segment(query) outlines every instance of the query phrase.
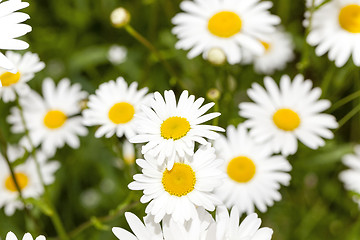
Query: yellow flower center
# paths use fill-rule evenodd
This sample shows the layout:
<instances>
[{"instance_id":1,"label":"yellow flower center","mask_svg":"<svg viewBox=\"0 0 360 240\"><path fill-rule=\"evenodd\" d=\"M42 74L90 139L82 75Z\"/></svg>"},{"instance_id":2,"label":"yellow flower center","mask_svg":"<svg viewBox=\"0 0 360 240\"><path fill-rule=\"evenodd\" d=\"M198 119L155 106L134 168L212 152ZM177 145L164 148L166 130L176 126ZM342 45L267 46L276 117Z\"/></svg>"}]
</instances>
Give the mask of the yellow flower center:
<instances>
[{"instance_id":1,"label":"yellow flower center","mask_svg":"<svg viewBox=\"0 0 360 240\"><path fill-rule=\"evenodd\" d=\"M186 195L191 192L194 188L196 181L195 173L189 165L182 163L175 163L173 167L170 171L166 170L163 172L162 183L165 190L167 192L171 195L174 195L180 197Z\"/></svg>"},{"instance_id":2,"label":"yellow flower center","mask_svg":"<svg viewBox=\"0 0 360 240\"><path fill-rule=\"evenodd\" d=\"M270 49L271 45L270 44L266 42L260 41L260 42L264 47L266 52L267 51Z\"/></svg>"},{"instance_id":3,"label":"yellow flower center","mask_svg":"<svg viewBox=\"0 0 360 240\"><path fill-rule=\"evenodd\" d=\"M241 183L245 183L251 180L254 176L256 171L256 167L252 160L244 156L240 156L232 159L228 164L227 169L227 173L230 178L235 181Z\"/></svg>"},{"instance_id":4,"label":"yellow flower center","mask_svg":"<svg viewBox=\"0 0 360 240\"><path fill-rule=\"evenodd\" d=\"M161 136L166 139L170 139L177 140L183 137L187 134L190 129L190 124L187 120L186 118L178 117L171 117L167 119L161 124Z\"/></svg>"},{"instance_id":5,"label":"yellow flower center","mask_svg":"<svg viewBox=\"0 0 360 240\"><path fill-rule=\"evenodd\" d=\"M360 33L360 5L352 4L351 4L342 8L339 14L339 23L341 27L349 32L354 33Z\"/></svg>"},{"instance_id":6,"label":"yellow flower center","mask_svg":"<svg viewBox=\"0 0 360 240\"><path fill-rule=\"evenodd\" d=\"M2 86L7 87L18 82L20 79L20 73L18 72L14 74L10 72L6 72L4 73L0 76L0 80L2 84Z\"/></svg>"},{"instance_id":7,"label":"yellow flower center","mask_svg":"<svg viewBox=\"0 0 360 240\"><path fill-rule=\"evenodd\" d=\"M208 24L208 29L213 35L224 38L228 38L240 32L242 26L242 22L240 18L236 13L228 11L224 11L217 13L210 18Z\"/></svg>"},{"instance_id":8,"label":"yellow flower center","mask_svg":"<svg viewBox=\"0 0 360 240\"><path fill-rule=\"evenodd\" d=\"M281 109L277 110L273 116L273 120L276 126L280 129L287 131L292 131L296 129L300 124L301 121L299 115L295 112L290 109L282 108L284 109Z\"/></svg>"},{"instance_id":9,"label":"yellow flower center","mask_svg":"<svg viewBox=\"0 0 360 240\"><path fill-rule=\"evenodd\" d=\"M15 173L15 177L21 191L22 190L28 185L29 180L27 176L23 173ZM5 188L9 190L9 191L16 192L17 190L15 183L13 180L12 176L8 176L5 181Z\"/></svg>"},{"instance_id":10,"label":"yellow flower center","mask_svg":"<svg viewBox=\"0 0 360 240\"><path fill-rule=\"evenodd\" d=\"M135 109L134 109L133 105L130 104L126 102L121 102L114 104L111 108L108 113L108 116L111 121L116 124L123 124L128 122L131 121L135 113Z\"/></svg>"},{"instance_id":11,"label":"yellow flower center","mask_svg":"<svg viewBox=\"0 0 360 240\"><path fill-rule=\"evenodd\" d=\"M48 111L44 118L44 124L47 128L51 129L55 129L60 127L64 124L67 119L67 116L62 111L56 110L51 110L49 111Z\"/></svg>"}]
</instances>

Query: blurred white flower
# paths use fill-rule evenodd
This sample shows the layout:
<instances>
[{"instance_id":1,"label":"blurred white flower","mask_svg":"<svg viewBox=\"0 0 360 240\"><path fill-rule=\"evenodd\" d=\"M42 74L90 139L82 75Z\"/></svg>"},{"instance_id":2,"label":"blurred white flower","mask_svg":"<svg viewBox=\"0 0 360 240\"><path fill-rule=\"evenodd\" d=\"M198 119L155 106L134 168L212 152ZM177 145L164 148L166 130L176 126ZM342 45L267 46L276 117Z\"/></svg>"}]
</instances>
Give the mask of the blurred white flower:
<instances>
[{"instance_id":1,"label":"blurred white flower","mask_svg":"<svg viewBox=\"0 0 360 240\"><path fill-rule=\"evenodd\" d=\"M245 123L250 129L250 134L257 143L268 143L275 153L281 152L283 155L287 155L296 153L298 146L297 139L310 148L315 149L326 144L323 138L330 139L335 135L328 129L336 129L338 125L333 115L322 113L332 105L328 100L319 99L321 95L321 88L316 88L312 89L312 80L304 80L303 76L299 74L291 81L290 77L286 75L281 76L279 87L271 77L265 77L264 81L265 89L256 83L253 83L252 88L247 91L248 95L255 103L240 103L240 116L248 119Z\"/></svg>"},{"instance_id":2,"label":"blurred white flower","mask_svg":"<svg viewBox=\"0 0 360 240\"><path fill-rule=\"evenodd\" d=\"M118 28L122 27L129 23L130 19L130 13L124 8L120 7L113 10L110 16L110 19L113 25Z\"/></svg>"},{"instance_id":3,"label":"blurred white flower","mask_svg":"<svg viewBox=\"0 0 360 240\"><path fill-rule=\"evenodd\" d=\"M13 50L22 50L28 48L29 44L21 40L16 39L14 38L20 37L31 31L33 29L28 25L20 23L30 18L28 14L15 11L28 7L29 3L18 0L10 0L3 2L0 0L0 28L1 32L0 43L0 49ZM0 51L0 67L5 69L10 72L15 74L17 71L16 67L12 61L6 57Z\"/></svg>"},{"instance_id":4,"label":"blurred white flower","mask_svg":"<svg viewBox=\"0 0 360 240\"><path fill-rule=\"evenodd\" d=\"M13 232L8 232L6 236L6 239L4 240L18 240L16 236ZM33 238L31 234L29 233L25 233L22 239L23 240L33 240ZM41 235L35 238L37 239L34 240L46 240L46 238L42 235Z\"/></svg>"},{"instance_id":5,"label":"blurred white flower","mask_svg":"<svg viewBox=\"0 0 360 240\"><path fill-rule=\"evenodd\" d=\"M135 153L135 149L133 144L126 140L125 139L122 146L123 156L125 163L130 165L135 163L135 157L136 159Z\"/></svg>"},{"instance_id":6,"label":"blurred white flower","mask_svg":"<svg viewBox=\"0 0 360 240\"><path fill-rule=\"evenodd\" d=\"M112 45L109 50L107 55L108 59L112 64L117 65L122 63L125 62L125 61L127 57L127 51L126 47L116 45Z\"/></svg>"},{"instance_id":7,"label":"blurred white flower","mask_svg":"<svg viewBox=\"0 0 360 240\"><path fill-rule=\"evenodd\" d=\"M30 92L30 88L27 84L28 81L32 80L35 74L40 71L45 67L44 63L40 61L39 57L36 53L27 52L23 55L11 51L7 51L6 56L15 66L17 70L15 74L0 68L0 83L2 83L2 87L0 89L0 98L5 102L14 101L16 98L16 94L20 96L25 96Z\"/></svg>"}]
</instances>

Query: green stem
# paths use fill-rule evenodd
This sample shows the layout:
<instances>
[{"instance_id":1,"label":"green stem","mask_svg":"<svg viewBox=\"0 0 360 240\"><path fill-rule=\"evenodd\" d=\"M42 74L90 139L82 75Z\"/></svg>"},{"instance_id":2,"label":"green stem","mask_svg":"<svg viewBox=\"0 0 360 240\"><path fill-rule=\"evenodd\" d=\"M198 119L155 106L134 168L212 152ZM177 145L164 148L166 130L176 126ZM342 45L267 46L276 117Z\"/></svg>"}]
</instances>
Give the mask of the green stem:
<instances>
[{"instance_id":1,"label":"green stem","mask_svg":"<svg viewBox=\"0 0 360 240\"><path fill-rule=\"evenodd\" d=\"M56 210L56 209L50 200L50 196L41 171L41 167L36 154L36 148L35 148L31 138L30 137L29 131L26 124L25 118L23 112L22 106L20 105L18 95L17 98L17 105L20 111L21 120L24 127L25 133L25 135L29 142L31 149L31 153L35 163L38 175L44 189L44 194L45 200L51 210L51 214L48 215L51 219L57 232L62 240L68 240L70 239L67 234L65 230L64 226Z\"/></svg>"},{"instance_id":2,"label":"green stem","mask_svg":"<svg viewBox=\"0 0 360 240\"><path fill-rule=\"evenodd\" d=\"M156 49L154 45L153 45L143 36L138 32L129 24L128 24L124 26L124 27L127 32L137 40L151 51L163 65L169 74L172 78L170 81L170 85L173 86L175 86L178 78L176 73L169 63L168 63L158 50Z\"/></svg>"},{"instance_id":3,"label":"green stem","mask_svg":"<svg viewBox=\"0 0 360 240\"><path fill-rule=\"evenodd\" d=\"M341 127L348 121L353 117L359 112L360 112L360 105L358 105L358 106L354 108L339 121L339 125L338 130Z\"/></svg>"},{"instance_id":4,"label":"green stem","mask_svg":"<svg viewBox=\"0 0 360 240\"><path fill-rule=\"evenodd\" d=\"M329 112L332 112L344 105L350 102L355 99L360 97L360 90L358 91L353 93L341 99L335 103L333 105L330 109Z\"/></svg>"}]
</instances>

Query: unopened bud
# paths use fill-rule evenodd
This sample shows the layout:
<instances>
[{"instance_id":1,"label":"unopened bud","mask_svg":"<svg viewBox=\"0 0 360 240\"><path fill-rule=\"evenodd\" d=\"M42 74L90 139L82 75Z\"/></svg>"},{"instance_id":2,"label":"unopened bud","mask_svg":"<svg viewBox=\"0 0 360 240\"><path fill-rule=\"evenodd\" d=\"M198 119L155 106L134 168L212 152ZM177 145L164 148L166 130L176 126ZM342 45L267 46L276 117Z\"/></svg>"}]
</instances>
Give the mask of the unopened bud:
<instances>
[{"instance_id":1,"label":"unopened bud","mask_svg":"<svg viewBox=\"0 0 360 240\"><path fill-rule=\"evenodd\" d=\"M135 150L133 144L132 144L126 140L125 140L123 144L123 157L126 164L130 165L134 164L135 160Z\"/></svg>"},{"instance_id":2,"label":"unopened bud","mask_svg":"<svg viewBox=\"0 0 360 240\"><path fill-rule=\"evenodd\" d=\"M208 51L208 55L207 57L208 61L214 65L223 65L226 61L226 56L223 50L219 48L212 48Z\"/></svg>"},{"instance_id":3,"label":"unopened bud","mask_svg":"<svg viewBox=\"0 0 360 240\"><path fill-rule=\"evenodd\" d=\"M113 10L110 16L111 21L113 25L117 28L120 28L124 26L130 22L130 14L125 8L119 7L121 8L115 8L117 9Z\"/></svg>"},{"instance_id":4,"label":"unopened bud","mask_svg":"<svg viewBox=\"0 0 360 240\"><path fill-rule=\"evenodd\" d=\"M79 103L81 110L83 110L87 109L88 99L83 99L82 101L81 99Z\"/></svg>"},{"instance_id":5,"label":"unopened bud","mask_svg":"<svg viewBox=\"0 0 360 240\"><path fill-rule=\"evenodd\" d=\"M217 89L213 88L211 89L207 92L207 96L210 100L214 101L217 101L220 97L220 91Z\"/></svg>"}]
</instances>

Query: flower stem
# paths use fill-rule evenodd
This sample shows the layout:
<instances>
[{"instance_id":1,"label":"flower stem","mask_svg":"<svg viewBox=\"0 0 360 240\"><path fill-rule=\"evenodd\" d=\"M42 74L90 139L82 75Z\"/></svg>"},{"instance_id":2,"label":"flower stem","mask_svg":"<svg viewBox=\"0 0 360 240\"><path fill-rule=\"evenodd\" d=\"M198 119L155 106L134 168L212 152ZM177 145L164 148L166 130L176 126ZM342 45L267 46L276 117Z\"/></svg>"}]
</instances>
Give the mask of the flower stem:
<instances>
[{"instance_id":1,"label":"flower stem","mask_svg":"<svg viewBox=\"0 0 360 240\"><path fill-rule=\"evenodd\" d=\"M355 99L360 97L360 90L358 91L357 91L341 99L335 103L333 105L330 109L329 111L332 112L339 108Z\"/></svg>"},{"instance_id":2,"label":"flower stem","mask_svg":"<svg viewBox=\"0 0 360 240\"><path fill-rule=\"evenodd\" d=\"M137 40L152 52L163 65L171 77L170 84L172 87L176 85L177 84L177 80L178 78L176 73L169 63L167 62L160 52L156 49L154 45L153 45L143 36L138 32L129 24L128 24L124 26L125 30L133 37Z\"/></svg>"},{"instance_id":3,"label":"flower stem","mask_svg":"<svg viewBox=\"0 0 360 240\"><path fill-rule=\"evenodd\" d=\"M341 127L348 121L353 117L359 112L360 112L360 105L359 105L354 108L339 121L339 125L338 130Z\"/></svg>"},{"instance_id":4,"label":"flower stem","mask_svg":"<svg viewBox=\"0 0 360 240\"><path fill-rule=\"evenodd\" d=\"M48 215L51 219L56 230L59 235L61 240L67 240L71 239L69 238L62 222L57 212L55 207L52 203L50 199L50 196L41 171L41 167L36 154L36 148L35 148L31 138L30 137L29 131L27 127L22 107L19 102L19 98L17 95L17 105L20 111L21 120L24 127L25 133L26 138L27 138L31 148L31 153L36 166L37 172L41 182L44 189L44 197L46 202L51 210L51 214Z\"/></svg>"}]
</instances>

